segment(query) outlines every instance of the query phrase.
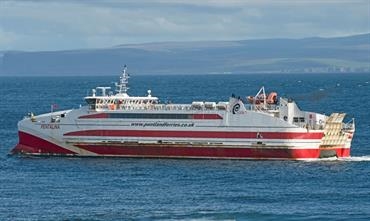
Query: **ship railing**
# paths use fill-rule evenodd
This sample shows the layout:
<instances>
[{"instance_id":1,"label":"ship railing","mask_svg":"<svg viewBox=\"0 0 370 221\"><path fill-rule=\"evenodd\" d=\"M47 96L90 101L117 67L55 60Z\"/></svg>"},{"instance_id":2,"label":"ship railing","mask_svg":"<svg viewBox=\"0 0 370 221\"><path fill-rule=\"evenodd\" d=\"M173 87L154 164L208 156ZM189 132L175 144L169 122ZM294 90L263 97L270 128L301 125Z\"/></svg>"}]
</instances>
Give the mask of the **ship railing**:
<instances>
[{"instance_id":1,"label":"ship railing","mask_svg":"<svg viewBox=\"0 0 370 221\"><path fill-rule=\"evenodd\" d=\"M196 106L189 104L134 104L136 105L131 104L127 105L128 104L119 104L114 107L116 108L110 108L112 107L106 105L98 106L97 105L96 110L144 110L175 111L205 111L224 110L226 109L221 109L217 107L210 108L206 106Z\"/></svg>"},{"instance_id":2,"label":"ship railing","mask_svg":"<svg viewBox=\"0 0 370 221\"><path fill-rule=\"evenodd\" d=\"M319 130L323 130L324 128L324 124L313 124L312 128L310 129Z\"/></svg>"},{"instance_id":3,"label":"ship railing","mask_svg":"<svg viewBox=\"0 0 370 221\"><path fill-rule=\"evenodd\" d=\"M145 103L139 104L123 104L105 103L103 104L99 104L91 105L89 109L94 109L98 111L113 110L144 110L177 111L207 111L224 110L228 109L227 105L222 106L218 106L208 107L203 105L197 106L190 104L143 104ZM248 110L263 112L276 115L279 111L279 105L268 105L262 106L245 104L245 108Z\"/></svg>"},{"instance_id":4,"label":"ship railing","mask_svg":"<svg viewBox=\"0 0 370 221\"><path fill-rule=\"evenodd\" d=\"M116 109L123 110L179 110L188 111L192 110L192 109L191 105L185 105L187 104L181 105L182 104L177 105L169 104L141 104L137 105L118 105L118 108Z\"/></svg>"},{"instance_id":5,"label":"ship railing","mask_svg":"<svg viewBox=\"0 0 370 221\"><path fill-rule=\"evenodd\" d=\"M153 107L149 107L149 109L160 110L166 110L170 111L174 110L179 111L188 111L192 110L192 109L191 105L183 104L175 104L177 105L171 104L155 104L157 105L153 105Z\"/></svg>"},{"instance_id":6,"label":"ship railing","mask_svg":"<svg viewBox=\"0 0 370 221\"><path fill-rule=\"evenodd\" d=\"M246 104L246 109L251 109L249 110L253 111L270 112L279 111L279 105L269 105L271 104L264 105L260 105Z\"/></svg>"},{"instance_id":7,"label":"ship railing","mask_svg":"<svg viewBox=\"0 0 370 221\"><path fill-rule=\"evenodd\" d=\"M346 123L343 123L343 130L346 131L354 131L355 129L355 120L353 117L351 120Z\"/></svg>"},{"instance_id":8,"label":"ship railing","mask_svg":"<svg viewBox=\"0 0 370 221\"><path fill-rule=\"evenodd\" d=\"M305 122L293 122L293 124L299 127L304 128L308 130L323 130L324 128L325 127L321 124L312 124Z\"/></svg>"}]
</instances>

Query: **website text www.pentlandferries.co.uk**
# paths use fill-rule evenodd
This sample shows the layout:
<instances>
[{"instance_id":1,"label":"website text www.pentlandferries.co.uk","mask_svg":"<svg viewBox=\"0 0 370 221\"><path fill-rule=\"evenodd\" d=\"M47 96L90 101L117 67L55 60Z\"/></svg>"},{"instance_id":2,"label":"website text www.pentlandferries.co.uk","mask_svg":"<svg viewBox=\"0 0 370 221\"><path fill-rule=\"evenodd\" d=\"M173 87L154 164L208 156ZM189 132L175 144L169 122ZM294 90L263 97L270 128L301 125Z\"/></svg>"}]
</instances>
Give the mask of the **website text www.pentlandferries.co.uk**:
<instances>
[{"instance_id":1,"label":"website text www.pentlandferries.co.uk","mask_svg":"<svg viewBox=\"0 0 370 221\"><path fill-rule=\"evenodd\" d=\"M177 123L159 122L151 122L147 123L131 123L131 126L148 127L194 127L194 123Z\"/></svg>"}]
</instances>

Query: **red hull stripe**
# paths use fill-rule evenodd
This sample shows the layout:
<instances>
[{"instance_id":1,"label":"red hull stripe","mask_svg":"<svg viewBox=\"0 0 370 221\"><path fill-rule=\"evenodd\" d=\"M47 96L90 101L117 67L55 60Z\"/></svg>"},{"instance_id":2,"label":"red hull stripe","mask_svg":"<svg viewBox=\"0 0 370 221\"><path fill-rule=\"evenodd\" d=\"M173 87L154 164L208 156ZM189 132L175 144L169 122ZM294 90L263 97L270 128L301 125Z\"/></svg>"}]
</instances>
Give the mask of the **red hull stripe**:
<instances>
[{"instance_id":1,"label":"red hull stripe","mask_svg":"<svg viewBox=\"0 0 370 221\"><path fill-rule=\"evenodd\" d=\"M122 137L171 137L194 138L234 138L253 139L257 138L257 132L239 132L201 131L174 131L142 130L87 130L85 131L80 131L70 132L63 135L68 136L99 136ZM321 139L324 133L309 133L287 132L259 132L260 138L267 139Z\"/></svg>"},{"instance_id":2,"label":"red hull stripe","mask_svg":"<svg viewBox=\"0 0 370 221\"><path fill-rule=\"evenodd\" d=\"M171 146L160 145L146 146L123 146L101 145L75 145L86 150L102 155L122 156L145 157L169 157L192 158L257 158L288 158L292 159L309 158L319 158L320 154L320 149L280 149L246 148L232 148L210 147L183 147L185 146L176 147L175 145ZM344 157L349 156L349 149L341 148L335 148L333 149L338 157Z\"/></svg>"},{"instance_id":3,"label":"red hull stripe","mask_svg":"<svg viewBox=\"0 0 370 221\"><path fill-rule=\"evenodd\" d=\"M95 114L80 116L79 119L90 119L105 118L109 118L109 115L106 113L98 113L100 114Z\"/></svg>"},{"instance_id":4,"label":"red hull stripe","mask_svg":"<svg viewBox=\"0 0 370 221\"><path fill-rule=\"evenodd\" d=\"M75 153L69 150L57 145L45 140L30 134L20 131L18 132L19 136L19 144L11 151L14 153L28 153L47 154L75 154Z\"/></svg>"},{"instance_id":5,"label":"red hull stripe","mask_svg":"<svg viewBox=\"0 0 370 221\"><path fill-rule=\"evenodd\" d=\"M124 144L119 145L115 144L76 144L75 146L92 152L100 155L136 157L168 157L191 158L237 158L241 159L246 158L281 158L297 159L306 158L316 158L327 155L326 151L334 151L328 154L334 154L339 157L348 157L350 154L350 149L348 148L339 147L310 149L303 149L299 148L295 149L279 148L275 149L269 148L244 148L224 147L216 146L212 147L181 145L174 145L158 144L154 145L146 144L142 145ZM76 155L76 153L33 135L19 131L19 144L13 149L12 153L22 153L42 155L56 154L59 155Z\"/></svg>"}]
</instances>

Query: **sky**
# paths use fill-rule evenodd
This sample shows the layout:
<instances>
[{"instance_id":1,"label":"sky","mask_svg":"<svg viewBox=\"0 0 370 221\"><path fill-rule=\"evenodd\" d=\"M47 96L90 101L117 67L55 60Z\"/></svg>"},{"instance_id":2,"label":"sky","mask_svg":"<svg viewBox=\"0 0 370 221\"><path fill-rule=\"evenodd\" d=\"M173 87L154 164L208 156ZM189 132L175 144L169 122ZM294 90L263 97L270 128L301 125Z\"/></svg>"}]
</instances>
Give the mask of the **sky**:
<instances>
[{"instance_id":1,"label":"sky","mask_svg":"<svg viewBox=\"0 0 370 221\"><path fill-rule=\"evenodd\" d=\"M0 0L0 51L10 50L45 51L111 47L123 44L176 41L237 40L277 38L334 37L370 33L370 0L233 0L125 0L58 0Z\"/></svg>"}]
</instances>

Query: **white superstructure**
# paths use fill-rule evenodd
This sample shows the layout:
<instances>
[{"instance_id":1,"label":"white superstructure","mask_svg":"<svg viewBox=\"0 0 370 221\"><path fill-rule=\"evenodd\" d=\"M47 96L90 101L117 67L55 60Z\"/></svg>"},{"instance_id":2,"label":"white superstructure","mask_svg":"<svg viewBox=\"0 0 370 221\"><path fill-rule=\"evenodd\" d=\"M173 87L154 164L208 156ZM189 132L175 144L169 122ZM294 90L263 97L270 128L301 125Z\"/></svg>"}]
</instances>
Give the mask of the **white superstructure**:
<instances>
[{"instance_id":1,"label":"white superstructure","mask_svg":"<svg viewBox=\"0 0 370 221\"><path fill-rule=\"evenodd\" d=\"M20 141L12 152L39 155L99 156L140 157L216 158L247 159L301 159L336 156L341 157L349 156L351 143L354 131L354 120L346 124L342 122L346 114L335 113L329 116L313 112L300 110L295 102L289 99L277 98L277 93L273 92L266 95L264 87L254 96L250 96L245 99L232 95L228 101L195 101L190 104L161 104L149 89L146 96L128 96L128 82L129 76L125 67L119 82L115 84L116 88L115 93L110 92L110 87L98 87L92 90L91 96L84 97L88 105L78 109L54 112L36 116L30 116L19 122L19 133Z\"/></svg>"}]
</instances>

